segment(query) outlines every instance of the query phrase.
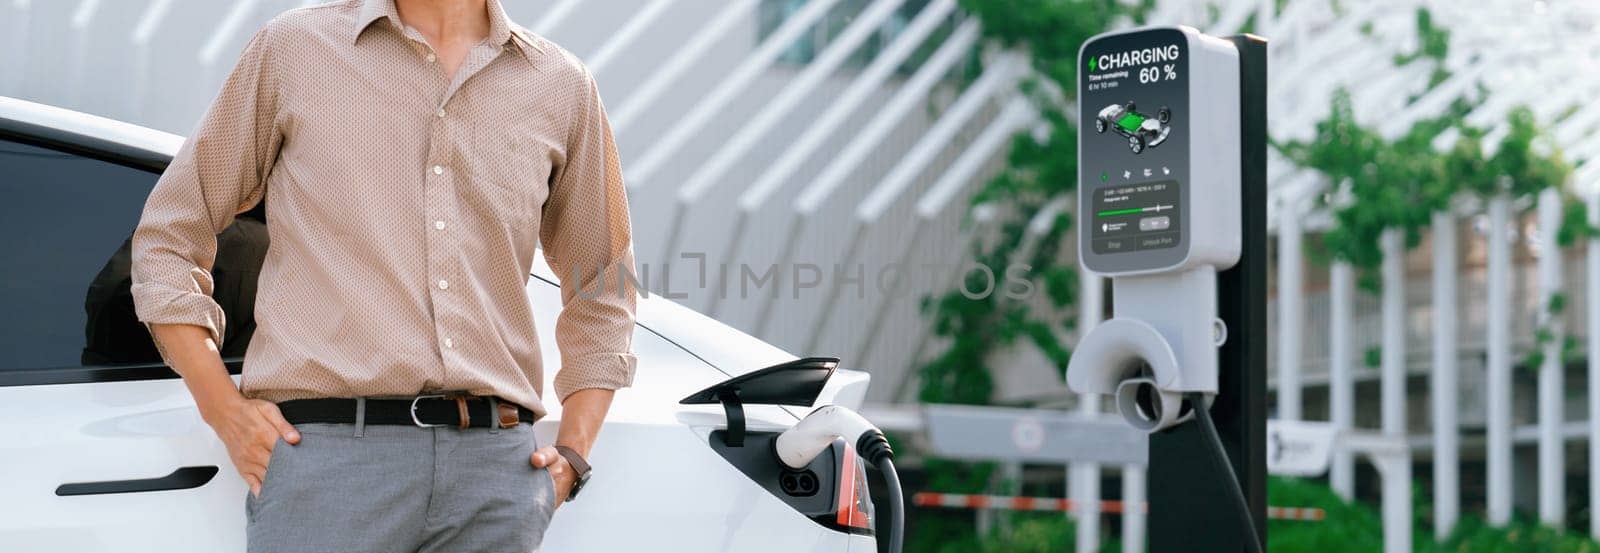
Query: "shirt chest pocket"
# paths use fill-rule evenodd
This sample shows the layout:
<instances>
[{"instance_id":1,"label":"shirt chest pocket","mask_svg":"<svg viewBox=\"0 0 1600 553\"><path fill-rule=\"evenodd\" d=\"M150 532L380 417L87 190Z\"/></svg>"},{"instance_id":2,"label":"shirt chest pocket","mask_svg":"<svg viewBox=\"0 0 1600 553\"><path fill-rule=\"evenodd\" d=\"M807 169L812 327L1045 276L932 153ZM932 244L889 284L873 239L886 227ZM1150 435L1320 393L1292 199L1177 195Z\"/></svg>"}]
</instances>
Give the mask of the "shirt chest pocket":
<instances>
[{"instance_id":1,"label":"shirt chest pocket","mask_svg":"<svg viewBox=\"0 0 1600 553\"><path fill-rule=\"evenodd\" d=\"M466 186L482 195L476 199L480 205L474 206L485 214L519 226L530 224L548 196L548 182L552 166L551 148L544 142L536 137L506 133L498 136L486 136L478 140L475 148L477 156L468 163L472 168L472 180Z\"/></svg>"}]
</instances>

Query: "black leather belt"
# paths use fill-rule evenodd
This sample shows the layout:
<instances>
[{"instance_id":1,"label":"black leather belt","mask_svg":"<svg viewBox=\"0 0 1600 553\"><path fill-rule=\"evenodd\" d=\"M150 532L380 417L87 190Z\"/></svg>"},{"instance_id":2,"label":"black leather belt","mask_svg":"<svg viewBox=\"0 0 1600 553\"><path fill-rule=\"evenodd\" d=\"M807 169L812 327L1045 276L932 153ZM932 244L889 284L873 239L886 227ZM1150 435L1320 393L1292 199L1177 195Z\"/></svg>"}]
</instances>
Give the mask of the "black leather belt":
<instances>
[{"instance_id":1,"label":"black leather belt","mask_svg":"<svg viewBox=\"0 0 1600 553\"><path fill-rule=\"evenodd\" d=\"M533 423L538 418L532 410L495 397L493 414L488 396L475 396L463 394L431 394L408 399L365 399L365 415L361 422L367 425L410 425L422 427L454 426L459 428L500 426L505 429L521 422ZM357 398L319 398L283 401L277 404L282 414L290 424L313 423L357 423Z\"/></svg>"}]
</instances>

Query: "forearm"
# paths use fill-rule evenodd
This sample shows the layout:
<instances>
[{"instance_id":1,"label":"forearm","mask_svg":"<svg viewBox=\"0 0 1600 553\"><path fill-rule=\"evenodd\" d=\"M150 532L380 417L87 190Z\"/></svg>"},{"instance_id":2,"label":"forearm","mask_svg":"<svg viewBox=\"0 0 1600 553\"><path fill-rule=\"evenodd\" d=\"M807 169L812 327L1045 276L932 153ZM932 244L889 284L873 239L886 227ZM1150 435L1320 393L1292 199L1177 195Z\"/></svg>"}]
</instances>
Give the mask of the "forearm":
<instances>
[{"instance_id":1,"label":"forearm","mask_svg":"<svg viewBox=\"0 0 1600 553\"><path fill-rule=\"evenodd\" d=\"M181 376L200 410L202 417L209 423L215 420L218 413L243 398L227 371L217 346L206 329L200 326L185 324L153 324L148 325L154 338L166 354L173 369Z\"/></svg>"},{"instance_id":2,"label":"forearm","mask_svg":"<svg viewBox=\"0 0 1600 553\"><path fill-rule=\"evenodd\" d=\"M562 404L562 414L556 444L571 448L587 458L606 416L615 394L614 390L597 388L589 388L577 391L568 396Z\"/></svg>"},{"instance_id":3,"label":"forearm","mask_svg":"<svg viewBox=\"0 0 1600 553\"><path fill-rule=\"evenodd\" d=\"M171 367L180 374L199 408L202 417L226 447L231 461L253 494L258 494L275 439L281 437L289 444L298 444L301 437L270 402L245 400L229 375L208 329L197 325L176 323L150 323L148 327Z\"/></svg>"},{"instance_id":4,"label":"forearm","mask_svg":"<svg viewBox=\"0 0 1600 553\"><path fill-rule=\"evenodd\" d=\"M587 457L608 411L616 389L631 385L637 359L630 353L638 295L623 274L632 272L634 266L630 218L617 148L592 74L583 70L584 87L575 94L579 100L569 132L566 162L555 172L549 194L543 206L540 237L546 259L561 280L563 311L556 324L556 336L562 356L562 366L553 383L557 396L562 398L563 415L556 444L568 447ZM579 293L585 290L601 290L595 298Z\"/></svg>"}]
</instances>

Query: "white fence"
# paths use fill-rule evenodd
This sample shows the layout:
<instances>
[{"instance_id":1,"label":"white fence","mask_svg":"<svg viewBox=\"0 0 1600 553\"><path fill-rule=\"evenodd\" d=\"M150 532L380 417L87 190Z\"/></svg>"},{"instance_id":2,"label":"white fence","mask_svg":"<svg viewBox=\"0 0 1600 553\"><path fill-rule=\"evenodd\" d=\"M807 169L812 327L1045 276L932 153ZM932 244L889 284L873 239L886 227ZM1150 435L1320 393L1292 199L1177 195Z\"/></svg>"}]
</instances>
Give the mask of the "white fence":
<instances>
[{"instance_id":1,"label":"white fence","mask_svg":"<svg viewBox=\"0 0 1600 553\"><path fill-rule=\"evenodd\" d=\"M1570 371L1560 349L1565 336L1575 332L1595 338L1588 330L1600 314L1600 245L1591 241L1583 255L1555 246L1561 219L1561 200L1556 190L1548 190L1534 206L1513 206L1504 198L1490 200L1484 233L1461 232L1457 215L1439 214L1424 246L1410 256L1432 274L1431 280L1407 279L1396 249L1387 249L1382 294L1376 302L1355 292L1346 266L1333 266L1327 293L1314 295L1319 306L1314 317L1292 317L1293 302L1276 301L1273 344L1310 342L1327 355L1298 357L1305 362L1278 366L1277 413L1300 413L1301 394L1285 384L1327 386L1331 418L1337 425L1353 426L1358 404L1368 412L1375 402L1352 393L1357 382L1378 376L1383 432L1403 436L1421 430L1422 441L1413 445L1431 450L1435 531L1446 535L1460 515L1462 453L1485 459L1487 516L1494 525L1509 522L1516 496L1513 486L1517 473L1537 483L1536 503L1529 505L1543 523L1563 526L1568 508L1565 479L1569 472L1585 473L1582 467L1568 468L1567 442L1591 440L1595 418L1570 418L1569 411L1594 413L1600 395L1591 388L1600 381L1600 363L1590 355L1587 377L1591 393L1570 393L1564 382ZM1543 359L1538 366L1534 390L1518 389L1515 371L1530 351L1542 346ZM1353 491L1349 458L1335 461L1334 488L1348 497ZM1385 348L1377 373L1359 369L1365 344ZM1530 442L1536 446L1536 463L1516 467L1514 448ZM1485 429L1487 439L1463 447L1463 423ZM1293 248L1279 248L1279 267L1305 264ZM1279 228L1279 243L1304 240L1291 226ZM1566 295L1565 310L1552 314L1547 307L1553 294ZM1408 376L1428 376L1424 389L1407 391ZM1532 338L1540 327L1552 336L1541 345ZM1512 210L1531 207L1531 214L1514 219ZM1599 205L1591 205L1591 219L1600 220ZM1487 266L1463 268L1461 258ZM1419 411L1428 418L1406 423ZM1600 504L1600 496L1590 495L1589 505Z\"/></svg>"}]
</instances>

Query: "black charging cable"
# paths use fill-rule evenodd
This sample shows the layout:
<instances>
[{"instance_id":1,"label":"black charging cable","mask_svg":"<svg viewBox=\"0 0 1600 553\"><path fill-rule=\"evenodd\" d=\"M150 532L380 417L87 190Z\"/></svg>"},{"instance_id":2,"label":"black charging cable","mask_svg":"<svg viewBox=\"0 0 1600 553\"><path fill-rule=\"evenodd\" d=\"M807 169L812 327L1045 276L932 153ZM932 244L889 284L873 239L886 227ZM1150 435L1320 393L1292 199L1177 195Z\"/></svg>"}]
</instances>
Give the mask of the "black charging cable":
<instances>
[{"instance_id":1,"label":"black charging cable","mask_svg":"<svg viewBox=\"0 0 1600 553\"><path fill-rule=\"evenodd\" d=\"M887 440L881 432L874 430L861 435L856 448L860 455L880 471L886 484L889 501L888 507L889 523L889 553L901 553L903 547L904 527L904 504L902 487L893 460L893 452Z\"/></svg>"},{"instance_id":2,"label":"black charging cable","mask_svg":"<svg viewBox=\"0 0 1600 553\"><path fill-rule=\"evenodd\" d=\"M1250 551L1254 553L1263 553L1264 548L1255 527L1255 523L1237 475L1233 471L1232 466L1210 413L1203 393L1191 392L1185 395L1190 403L1191 409L1195 412L1211 446L1215 468L1225 476L1233 493L1231 494L1243 525L1243 529Z\"/></svg>"}]
</instances>

